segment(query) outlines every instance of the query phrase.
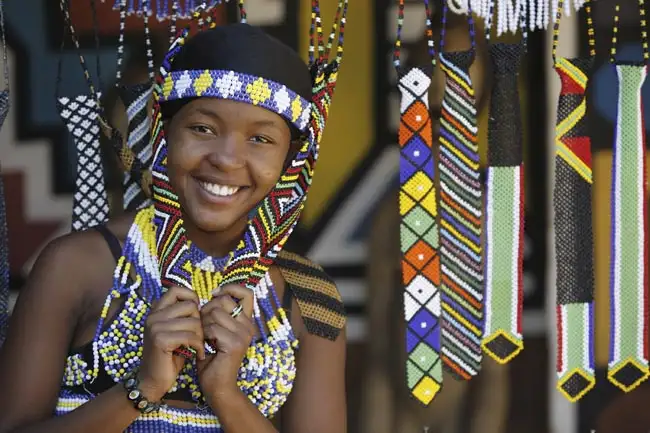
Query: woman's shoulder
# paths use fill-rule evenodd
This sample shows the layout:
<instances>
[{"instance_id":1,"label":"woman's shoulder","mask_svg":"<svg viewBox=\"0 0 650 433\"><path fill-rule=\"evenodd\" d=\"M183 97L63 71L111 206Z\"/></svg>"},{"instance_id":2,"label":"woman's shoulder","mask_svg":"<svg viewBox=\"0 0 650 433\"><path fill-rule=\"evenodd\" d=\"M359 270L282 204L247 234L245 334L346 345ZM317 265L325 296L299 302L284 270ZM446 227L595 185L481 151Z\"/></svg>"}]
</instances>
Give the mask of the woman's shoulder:
<instances>
[{"instance_id":1,"label":"woman's shoulder","mask_svg":"<svg viewBox=\"0 0 650 433\"><path fill-rule=\"evenodd\" d=\"M283 251L278 254L274 264L280 271L285 283L285 290L290 290L300 310L306 328L309 333L334 341L345 327L346 319L345 309L341 295L333 279L326 273L322 267L305 257L291 252Z\"/></svg>"}]
</instances>

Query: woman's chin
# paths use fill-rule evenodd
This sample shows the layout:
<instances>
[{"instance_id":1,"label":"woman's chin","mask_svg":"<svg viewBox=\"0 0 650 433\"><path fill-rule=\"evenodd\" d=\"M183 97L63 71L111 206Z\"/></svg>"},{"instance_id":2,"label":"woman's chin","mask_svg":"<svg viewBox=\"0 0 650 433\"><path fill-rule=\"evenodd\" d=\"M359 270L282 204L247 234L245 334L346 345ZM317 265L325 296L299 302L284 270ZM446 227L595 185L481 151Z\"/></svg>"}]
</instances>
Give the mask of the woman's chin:
<instances>
[{"instance_id":1,"label":"woman's chin","mask_svg":"<svg viewBox=\"0 0 650 433\"><path fill-rule=\"evenodd\" d=\"M244 217L240 217L239 214L231 210L224 210L216 211L213 209L197 209L199 212L191 212L189 216L193 225L203 232L210 233L219 233L234 230L243 230L247 221L247 214L244 212Z\"/></svg>"}]
</instances>

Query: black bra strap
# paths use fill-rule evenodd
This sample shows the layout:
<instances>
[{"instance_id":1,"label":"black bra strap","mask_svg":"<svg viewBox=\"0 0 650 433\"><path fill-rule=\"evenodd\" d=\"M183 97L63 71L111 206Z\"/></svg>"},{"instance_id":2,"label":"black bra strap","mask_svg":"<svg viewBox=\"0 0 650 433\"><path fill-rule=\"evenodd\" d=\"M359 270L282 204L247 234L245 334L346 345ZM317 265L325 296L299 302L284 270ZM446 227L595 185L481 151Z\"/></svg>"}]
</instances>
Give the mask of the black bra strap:
<instances>
[{"instance_id":1,"label":"black bra strap","mask_svg":"<svg viewBox=\"0 0 650 433\"><path fill-rule=\"evenodd\" d=\"M283 297L282 306L286 313L288 314L291 312L293 295L292 290L289 284L287 283L286 282Z\"/></svg>"},{"instance_id":2,"label":"black bra strap","mask_svg":"<svg viewBox=\"0 0 650 433\"><path fill-rule=\"evenodd\" d=\"M122 255L122 248L120 243L117 237L109 230L103 225L98 225L92 228L96 230L102 235L108 245L114 258L117 263Z\"/></svg>"}]
</instances>

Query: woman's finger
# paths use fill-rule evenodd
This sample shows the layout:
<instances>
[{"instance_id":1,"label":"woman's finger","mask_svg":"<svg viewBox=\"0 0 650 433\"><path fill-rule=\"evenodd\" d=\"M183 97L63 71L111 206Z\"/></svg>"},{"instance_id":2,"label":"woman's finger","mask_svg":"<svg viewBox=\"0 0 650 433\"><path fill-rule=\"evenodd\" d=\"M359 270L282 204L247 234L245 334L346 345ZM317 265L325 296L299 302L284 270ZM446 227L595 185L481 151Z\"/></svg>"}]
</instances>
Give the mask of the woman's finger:
<instances>
[{"instance_id":1,"label":"woman's finger","mask_svg":"<svg viewBox=\"0 0 650 433\"><path fill-rule=\"evenodd\" d=\"M168 307L178 302L187 301L191 301L198 305L199 301L197 294L193 291L183 287L177 286L172 286L166 291L157 303L153 306L152 311L157 311Z\"/></svg>"},{"instance_id":2,"label":"woman's finger","mask_svg":"<svg viewBox=\"0 0 650 433\"><path fill-rule=\"evenodd\" d=\"M232 317L231 313L224 310L220 308L215 308L208 313L202 313L202 323L204 327L208 327L212 325L216 325L227 329L232 332L237 332L238 328L238 323L235 318Z\"/></svg>"},{"instance_id":3,"label":"woman's finger","mask_svg":"<svg viewBox=\"0 0 650 433\"><path fill-rule=\"evenodd\" d=\"M149 314L148 321L150 323L154 323L160 321L166 321L177 318L184 317L192 317L200 319L200 315L197 304L190 300L185 300L170 305L162 309L159 309Z\"/></svg>"},{"instance_id":4,"label":"woman's finger","mask_svg":"<svg viewBox=\"0 0 650 433\"><path fill-rule=\"evenodd\" d=\"M204 340L198 336L197 332L189 331L175 331L169 332L159 333L152 335L154 345L159 349L167 353L171 353L181 346L192 347L197 351L197 355L202 359L205 359L204 346Z\"/></svg>"},{"instance_id":5,"label":"woman's finger","mask_svg":"<svg viewBox=\"0 0 650 433\"><path fill-rule=\"evenodd\" d=\"M232 284L221 287L217 293L220 296L224 295L228 295L234 298L238 299L243 308L243 312L248 318L252 317L253 311L254 296L252 290L251 290L239 285Z\"/></svg>"},{"instance_id":6,"label":"woman's finger","mask_svg":"<svg viewBox=\"0 0 650 433\"><path fill-rule=\"evenodd\" d=\"M217 309L221 309L227 312L231 312L237 307L237 303L231 296L227 295L220 295L216 296L207 303L201 308L201 315L209 314L212 310Z\"/></svg>"}]
</instances>

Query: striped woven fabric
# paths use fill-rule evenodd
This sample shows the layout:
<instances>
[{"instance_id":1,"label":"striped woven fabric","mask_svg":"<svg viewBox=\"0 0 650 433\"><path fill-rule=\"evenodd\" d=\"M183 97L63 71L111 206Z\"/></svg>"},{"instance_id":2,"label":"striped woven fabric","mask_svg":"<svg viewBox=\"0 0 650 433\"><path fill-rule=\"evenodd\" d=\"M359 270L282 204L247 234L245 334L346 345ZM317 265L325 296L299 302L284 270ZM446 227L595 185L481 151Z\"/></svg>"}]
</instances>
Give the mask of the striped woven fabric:
<instances>
[{"instance_id":1,"label":"striped woven fabric","mask_svg":"<svg viewBox=\"0 0 650 433\"><path fill-rule=\"evenodd\" d=\"M149 144L151 120L148 107L152 94L153 88L151 83L132 85L122 85L117 88L118 94L126 109L128 125L127 146L142 165L150 168L152 161L152 150ZM132 211L140 209L149 205L151 201L142 187L140 181L127 171L124 175L123 184L124 188L123 203L125 211Z\"/></svg>"},{"instance_id":2,"label":"striped woven fabric","mask_svg":"<svg viewBox=\"0 0 650 433\"><path fill-rule=\"evenodd\" d=\"M478 373L482 357L481 342L483 326L483 279L481 261L482 188L480 179L477 134L478 133L474 92L469 74L469 70L474 54L473 50L464 52L440 53L440 66L445 75L446 85L442 105L440 124L440 147L439 156L440 194L441 313L443 318L442 329L442 356L445 366L456 378L469 379Z\"/></svg>"},{"instance_id":3,"label":"striped woven fabric","mask_svg":"<svg viewBox=\"0 0 650 433\"><path fill-rule=\"evenodd\" d=\"M557 323L557 389L570 401L575 402L587 393L595 385L594 366L594 328L593 289L594 285L592 211L591 191L592 187L591 145L586 114L586 90L588 78L593 64L593 57L572 59L556 58L555 69L561 79L561 89L558 103L555 148L555 182L553 199L555 219Z\"/></svg>"},{"instance_id":4,"label":"striped woven fabric","mask_svg":"<svg viewBox=\"0 0 650 433\"><path fill-rule=\"evenodd\" d=\"M303 321L309 333L332 340L338 337L346 323L346 314L341 296L334 282L320 266L305 258L296 254L281 250L275 261L275 265L280 269L287 288L293 295L300 310Z\"/></svg>"},{"instance_id":5,"label":"striped woven fabric","mask_svg":"<svg viewBox=\"0 0 650 433\"><path fill-rule=\"evenodd\" d=\"M490 104L488 136L488 161L485 229L486 233L485 258L485 311L484 334L482 345L485 352L499 363L507 363L523 349L522 322L523 292L524 199L523 164L523 134L518 87L518 73L525 47L522 43L512 44L497 43L490 46L490 53L494 74Z\"/></svg>"},{"instance_id":6,"label":"striped woven fabric","mask_svg":"<svg viewBox=\"0 0 650 433\"><path fill-rule=\"evenodd\" d=\"M611 332L610 339L610 356L608 366L608 378L614 385L627 392L635 388L649 377L649 351L647 339L649 319L648 274L648 244L645 154L645 131L643 121L641 89L647 75L647 65L616 64L619 94L613 159L612 202L611 217L612 243L610 285Z\"/></svg>"}]
</instances>

